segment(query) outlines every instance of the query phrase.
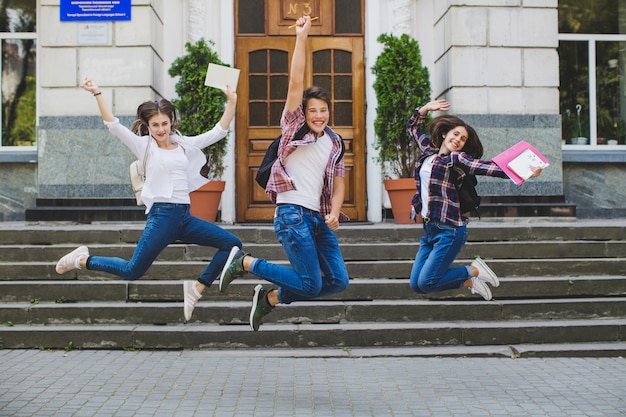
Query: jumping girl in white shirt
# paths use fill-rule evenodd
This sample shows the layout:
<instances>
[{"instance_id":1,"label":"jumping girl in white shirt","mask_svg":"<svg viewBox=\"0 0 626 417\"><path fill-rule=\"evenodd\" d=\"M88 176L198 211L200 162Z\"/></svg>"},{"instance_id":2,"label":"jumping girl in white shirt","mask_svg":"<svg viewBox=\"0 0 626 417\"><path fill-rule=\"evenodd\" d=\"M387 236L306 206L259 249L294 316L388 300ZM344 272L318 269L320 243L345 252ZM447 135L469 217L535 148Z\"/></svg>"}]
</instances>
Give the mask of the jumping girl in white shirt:
<instances>
[{"instance_id":1,"label":"jumping girl in white shirt","mask_svg":"<svg viewBox=\"0 0 626 417\"><path fill-rule=\"evenodd\" d=\"M132 257L129 261L115 257L90 256L88 248L83 245L61 258L56 267L58 274L81 268L111 273L127 280L135 280L141 278L165 247L177 240L183 242L218 248L217 252L197 281L190 280L183 283L185 320L189 322L193 310L204 289L212 284L221 271L233 246L241 247L242 243L238 237L218 226L190 215L190 193L209 181L199 174L206 161L201 149L214 143L225 137L235 112L237 94L229 88L224 92L227 97L227 105L220 121L209 131L197 136L189 137L181 136L177 131L179 123L175 107L165 99L144 102L137 108L137 118L131 130L122 125L109 108L95 82L85 77L83 88L94 95L105 124L111 133L116 136L141 160L148 151L145 183L141 193L148 216L145 228Z\"/></svg>"}]
</instances>

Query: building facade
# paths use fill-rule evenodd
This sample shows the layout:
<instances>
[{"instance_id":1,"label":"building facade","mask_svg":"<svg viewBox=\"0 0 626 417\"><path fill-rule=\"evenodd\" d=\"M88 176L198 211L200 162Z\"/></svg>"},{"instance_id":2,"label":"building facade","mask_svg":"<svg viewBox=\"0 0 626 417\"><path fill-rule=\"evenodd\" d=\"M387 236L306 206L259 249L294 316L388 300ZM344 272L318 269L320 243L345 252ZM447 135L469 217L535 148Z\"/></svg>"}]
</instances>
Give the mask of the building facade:
<instances>
[{"instance_id":1,"label":"building facade","mask_svg":"<svg viewBox=\"0 0 626 417\"><path fill-rule=\"evenodd\" d=\"M382 183L385 174L375 161L373 122L376 106L371 69L382 47L376 40L381 33L408 34L419 41L423 62L430 70L434 98L445 97L452 105L451 111L476 128L485 146L487 160L522 139L532 143L550 160L550 167L539 177L520 186L498 179L480 178L479 191L484 196L565 196L565 201L576 204L579 217L616 217L626 215L626 192L622 186L626 148L623 138L609 144L596 123L585 124L587 142L570 140L561 117L566 114L598 121L598 110L620 108L626 88L620 79L624 64L619 46L625 44L620 33L584 34L560 33L560 12L575 1L537 0L317 0L301 2L288 0L133 0L130 21L62 21L60 0L35 0L37 31L23 36L36 41L36 143L9 147L4 140L0 152L0 171L5 181L0 193L0 221L24 220L25 209L35 206L37 198L132 198L127 169L134 157L103 125L94 99L80 87L86 75L96 80L114 112L128 126L133 120L139 103L160 97L175 99L175 80L167 74L172 61L185 53L185 43L203 39L211 40L222 61L241 69L237 113L229 134L221 221L245 223L271 219L271 206L252 179L262 153L259 149L279 132L277 120L284 100L283 86L294 38L290 23L303 13L319 16L311 36L309 81L329 88L334 98L333 125L346 141L348 195L345 206L353 220L380 222L388 202ZM564 108L562 53L570 44L587 46L587 73L605 79L589 56L599 55L596 41L616 44L618 48L609 68L617 70L613 108L594 102L596 80L586 77L591 87L580 93ZM616 16L622 13L621 0L614 0ZM9 73L3 68L3 96Z\"/></svg>"}]
</instances>

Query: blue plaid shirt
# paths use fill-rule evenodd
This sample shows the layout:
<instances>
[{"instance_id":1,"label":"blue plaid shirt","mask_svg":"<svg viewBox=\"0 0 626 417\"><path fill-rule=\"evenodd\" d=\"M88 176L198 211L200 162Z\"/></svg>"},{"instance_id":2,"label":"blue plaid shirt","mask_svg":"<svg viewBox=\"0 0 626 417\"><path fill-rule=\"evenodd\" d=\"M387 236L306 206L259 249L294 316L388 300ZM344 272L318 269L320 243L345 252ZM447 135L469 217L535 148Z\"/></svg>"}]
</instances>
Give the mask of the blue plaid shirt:
<instances>
[{"instance_id":1,"label":"blue plaid shirt","mask_svg":"<svg viewBox=\"0 0 626 417\"><path fill-rule=\"evenodd\" d=\"M509 178L494 162L476 159L463 152L452 152L448 154L439 155L439 149L432 146L430 139L420 128L426 117L420 114L419 106L407 123L408 132L417 143L422 153L416 164L414 176L416 183L417 191L412 200L412 204L416 214L420 213L422 209L420 171L425 159L432 155L436 155L434 159L428 193L429 197L427 211L429 219L442 223L451 225L455 227L459 227L467 224L469 219L461 214L458 192L450 177L451 169L456 169L459 183L466 174L490 176L504 178Z\"/></svg>"}]
</instances>

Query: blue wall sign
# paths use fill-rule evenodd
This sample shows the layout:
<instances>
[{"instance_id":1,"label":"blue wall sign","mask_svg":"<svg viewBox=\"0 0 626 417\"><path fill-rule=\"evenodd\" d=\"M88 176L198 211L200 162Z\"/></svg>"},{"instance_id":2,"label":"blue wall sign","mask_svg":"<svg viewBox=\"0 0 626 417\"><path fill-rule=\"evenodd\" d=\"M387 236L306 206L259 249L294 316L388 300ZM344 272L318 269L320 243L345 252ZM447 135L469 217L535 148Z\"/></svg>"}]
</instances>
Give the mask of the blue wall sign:
<instances>
[{"instance_id":1,"label":"blue wall sign","mask_svg":"<svg viewBox=\"0 0 626 417\"><path fill-rule=\"evenodd\" d=\"M108 21L131 20L131 0L61 0L60 5L60 21Z\"/></svg>"}]
</instances>

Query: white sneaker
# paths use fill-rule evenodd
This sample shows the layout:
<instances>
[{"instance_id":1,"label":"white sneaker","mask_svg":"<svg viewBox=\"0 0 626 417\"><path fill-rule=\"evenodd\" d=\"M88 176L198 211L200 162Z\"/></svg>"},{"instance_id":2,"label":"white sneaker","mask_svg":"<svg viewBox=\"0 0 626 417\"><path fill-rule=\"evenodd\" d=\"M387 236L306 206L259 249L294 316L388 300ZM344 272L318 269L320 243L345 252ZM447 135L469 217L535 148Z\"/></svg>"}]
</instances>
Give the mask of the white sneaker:
<instances>
[{"instance_id":1,"label":"white sneaker","mask_svg":"<svg viewBox=\"0 0 626 417\"><path fill-rule=\"evenodd\" d=\"M487 283L488 283L494 287L498 287L500 284L499 280L497 276L487 265L480 257L476 257L474 261L470 264L479 271L477 278Z\"/></svg>"},{"instance_id":2,"label":"white sneaker","mask_svg":"<svg viewBox=\"0 0 626 417\"><path fill-rule=\"evenodd\" d=\"M484 299L488 301L492 299L492 294L489 288L486 283L477 277L471 277L472 284L473 285L469 288L472 294L477 294L481 295Z\"/></svg>"},{"instance_id":3,"label":"white sneaker","mask_svg":"<svg viewBox=\"0 0 626 417\"><path fill-rule=\"evenodd\" d=\"M243 273L230 274L227 280L224 279L233 262L237 255L241 256L245 256L245 253L237 246L233 246L228 256L220 275L219 284L219 291L224 292L230 283L238 276L245 274L245 271L238 271Z\"/></svg>"},{"instance_id":4,"label":"white sneaker","mask_svg":"<svg viewBox=\"0 0 626 417\"><path fill-rule=\"evenodd\" d=\"M56 266L56 273L61 274L77 269L81 269L80 262L83 257L89 257L89 249L85 246L81 246L76 249L68 254L62 257L58 262Z\"/></svg>"},{"instance_id":5,"label":"white sneaker","mask_svg":"<svg viewBox=\"0 0 626 417\"><path fill-rule=\"evenodd\" d=\"M184 302L184 316L186 323L190 320L194 309L198 301L202 295L197 289L195 285L196 281L190 280L186 280L183 282Z\"/></svg>"}]
</instances>

